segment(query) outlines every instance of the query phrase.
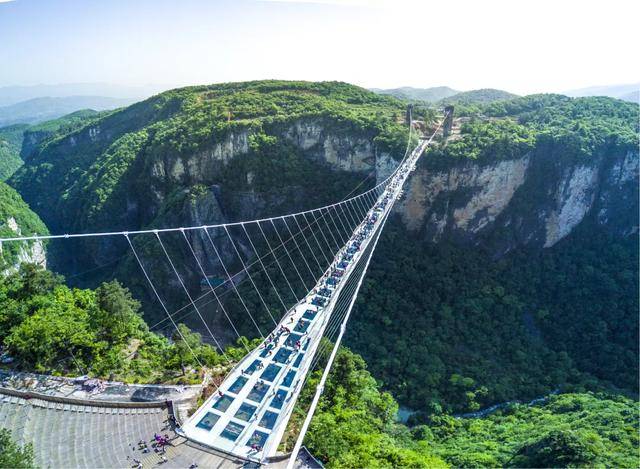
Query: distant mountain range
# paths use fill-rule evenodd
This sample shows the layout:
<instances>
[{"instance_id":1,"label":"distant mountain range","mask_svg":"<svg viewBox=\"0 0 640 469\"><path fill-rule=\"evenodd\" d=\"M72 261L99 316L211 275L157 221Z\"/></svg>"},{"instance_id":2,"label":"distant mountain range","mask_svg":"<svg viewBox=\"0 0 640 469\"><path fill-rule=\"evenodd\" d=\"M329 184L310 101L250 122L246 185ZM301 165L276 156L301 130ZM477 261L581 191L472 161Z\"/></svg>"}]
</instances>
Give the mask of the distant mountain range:
<instances>
[{"instance_id":1,"label":"distant mountain range","mask_svg":"<svg viewBox=\"0 0 640 469\"><path fill-rule=\"evenodd\" d=\"M169 85L126 86L102 83L72 83L70 84L38 85L28 86L12 86L0 87L0 106L6 106L35 98L48 97L100 96L105 97L119 98L139 101L158 93L174 87Z\"/></svg>"},{"instance_id":2,"label":"distant mountain range","mask_svg":"<svg viewBox=\"0 0 640 469\"><path fill-rule=\"evenodd\" d=\"M596 96L607 96L631 102L640 103L640 83L632 83L634 84L629 84L605 86L597 86L578 89L566 91L562 94L573 97Z\"/></svg>"},{"instance_id":3,"label":"distant mountain range","mask_svg":"<svg viewBox=\"0 0 640 469\"><path fill-rule=\"evenodd\" d=\"M422 88L404 87L389 89L370 88L370 90L379 94L391 95L398 98L413 101L423 101L433 103L457 94L460 92L454 89L444 86L439 87Z\"/></svg>"},{"instance_id":4,"label":"distant mountain range","mask_svg":"<svg viewBox=\"0 0 640 469\"><path fill-rule=\"evenodd\" d=\"M139 99L131 98L119 98L100 96L70 96L66 97L39 97L0 107L0 127L16 124L32 124L60 117L82 109L92 109L97 111L113 109L131 104Z\"/></svg>"},{"instance_id":5,"label":"distant mountain range","mask_svg":"<svg viewBox=\"0 0 640 469\"><path fill-rule=\"evenodd\" d=\"M381 89L373 88L370 90L380 94L391 95L401 99L412 101L420 101L432 103L449 104L456 104L488 103L494 101L510 99L518 97L517 95L501 90L495 89L481 89L461 92L445 86L440 87L420 88L404 87L392 89Z\"/></svg>"}]
</instances>

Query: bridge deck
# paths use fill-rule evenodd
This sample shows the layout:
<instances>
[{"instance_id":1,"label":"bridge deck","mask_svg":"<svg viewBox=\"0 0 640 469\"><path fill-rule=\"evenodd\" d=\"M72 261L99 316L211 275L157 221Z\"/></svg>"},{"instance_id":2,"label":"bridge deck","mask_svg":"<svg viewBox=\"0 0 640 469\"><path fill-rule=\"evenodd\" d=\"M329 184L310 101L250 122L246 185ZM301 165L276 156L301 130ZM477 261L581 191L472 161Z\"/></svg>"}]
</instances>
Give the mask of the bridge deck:
<instances>
[{"instance_id":1,"label":"bridge deck","mask_svg":"<svg viewBox=\"0 0 640 469\"><path fill-rule=\"evenodd\" d=\"M429 142L420 143L380 195L375 205L341 250L336 255L332 264L310 293L288 312L278 326L261 345L246 356L223 381L218 392L210 397L183 426L182 430L187 438L224 452L254 461L263 461L275 453L316 352L341 292L349 279L377 229L381 227L395 200L400 196L403 184L418 158ZM340 274L334 277L335 269L341 266Z\"/></svg>"},{"instance_id":2,"label":"bridge deck","mask_svg":"<svg viewBox=\"0 0 640 469\"><path fill-rule=\"evenodd\" d=\"M260 347L248 354L242 361L225 379L219 389L181 428L189 438L222 451L256 461L274 454L314 356L341 290L347 282L369 239L359 240L360 247L349 262L345 260L346 250L357 240L355 234L346 247L341 250L331 267L306 297L288 312L278 326ZM347 264L344 269L336 269L343 274L335 285L327 284L327 280L341 261ZM376 222L364 222L363 229L368 233L372 232ZM326 302L324 307L313 303Z\"/></svg>"}]
</instances>

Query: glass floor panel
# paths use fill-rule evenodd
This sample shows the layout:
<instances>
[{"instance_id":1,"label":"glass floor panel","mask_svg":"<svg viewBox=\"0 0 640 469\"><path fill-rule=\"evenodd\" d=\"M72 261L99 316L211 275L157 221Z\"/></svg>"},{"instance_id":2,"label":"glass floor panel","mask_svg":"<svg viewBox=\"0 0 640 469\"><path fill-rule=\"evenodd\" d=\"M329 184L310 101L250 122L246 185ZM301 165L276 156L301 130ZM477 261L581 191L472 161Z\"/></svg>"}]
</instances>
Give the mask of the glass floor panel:
<instances>
[{"instance_id":1,"label":"glass floor panel","mask_svg":"<svg viewBox=\"0 0 640 469\"><path fill-rule=\"evenodd\" d=\"M270 406L277 409L281 409L283 405L287 395L287 391L283 389L279 389L276 394L272 400L270 404Z\"/></svg>"},{"instance_id":2,"label":"glass floor panel","mask_svg":"<svg viewBox=\"0 0 640 469\"><path fill-rule=\"evenodd\" d=\"M285 377L282 383L283 386L290 387L295 377L296 373L294 370L290 370Z\"/></svg>"},{"instance_id":3,"label":"glass floor panel","mask_svg":"<svg viewBox=\"0 0 640 469\"><path fill-rule=\"evenodd\" d=\"M243 425L238 424L234 422L230 422L225 429L221 432L220 436L227 439L232 441L236 441L238 437L245 428Z\"/></svg>"},{"instance_id":4,"label":"glass floor panel","mask_svg":"<svg viewBox=\"0 0 640 469\"><path fill-rule=\"evenodd\" d=\"M259 431L256 430L249 440L247 441L246 445L249 446L257 445L260 448L262 448L267 439L269 435L266 433Z\"/></svg>"},{"instance_id":5,"label":"glass floor panel","mask_svg":"<svg viewBox=\"0 0 640 469\"><path fill-rule=\"evenodd\" d=\"M282 348L280 349L279 349L275 356L273 360L279 363L285 363L289 357L292 353L292 350L284 349L286 348Z\"/></svg>"},{"instance_id":6,"label":"glass floor panel","mask_svg":"<svg viewBox=\"0 0 640 469\"><path fill-rule=\"evenodd\" d=\"M212 405L213 408L218 410L222 412L225 412L231 404L233 402L233 398L229 396L225 395L221 397Z\"/></svg>"},{"instance_id":7,"label":"glass floor panel","mask_svg":"<svg viewBox=\"0 0 640 469\"><path fill-rule=\"evenodd\" d=\"M274 364L270 364L265 370L260 377L261 379L272 382L278 374L282 368L279 366ZM275 359L277 361L278 352Z\"/></svg>"},{"instance_id":8,"label":"glass floor panel","mask_svg":"<svg viewBox=\"0 0 640 469\"><path fill-rule=\"evenodd\" d=\"M316 312L312 310L308 310L303 314L303 318L311 320L316 316L317 312Z\"/></svg>"},{"instance_id":9,"label":"glass floor panel","mask_svg":"<svg viewBox=\"0 0 640 469\"><path fill-rule=\"evenodd\" d=\"M255 412L257 407L247 403L243 403L235 414L235 418L246 421L249 421Z\"/></svg>"},{"instance_id":10,"label":"glass floor panel","mask_svg":"<svg viewBox=\"0 0 640 469\"><path fill-rule=\"evenodd\" d=\"M207 413L196 425L196 427L201 428L207 430L211 430L217 421L219 420L220 416L211 412L207 412Z\"/></svg>"},{"instance_id":11,"label":"glass floor panel","mask_svg":"<svg viewBox=\"0 0 640 469\"><path fill-rule=\"evenodd\" d=\"M269 389L269 385L265 384L256 383L252 390L248 395L248 398L258 403L262 401Z\"/></svg>"},{"instance_id":12,"label":"glass floor panel","mask_svg":"<svg viewBox=\"0 0 640 469\"><path fill-rule=\"evenodd\" d=\"M245 373L251 375L258 367L258 365L262 362L259 360L254 360L252 364L244 370Z\"/></svg>"},{"instance_id":13,"label":"glass floor panel","mask_svg":"<svg viewBox=\"0 0 640 469\"><path fill-rule=\"evenodd\" d=\"M306 332L309 327L311 323L308 321L300 320L297 324L294 329L295 332L299 332L302 333Z\"/></svg>"},{"instance_id":14,"label":"glass floor panel","mask_svg":"<svg viewBox=\"0 0 640 469\"><path fill-rule=\"evenodd\" d=\"M269 343L265 348L260 354L260 357L264 358L268 356L270 351L273 349L274 345L273 343Z\"/></svg>"},{"instance_id":15,"label":"glass floor panel","mask_svg":"<svg viewBox=\"0 0 640 469\"><path fill-rule=\"evenodd\" d=\"M248 379L244 377L238 377L234 383L230 386L229 391L237 394L243 387L246 383Z\"/></svg>"},{"instance_id":16,"label":"glass floor panel","mask_svg":"<svg viewBox=\"0 0 640 469\"><path fill-rule=\"evenodd\" d=\"M302 354L301 352L296 358L293 365L294 368L298 368L304 356L303 352Z\"/></svg>"},{"instance_id":17,"label":"glass floor panel","mask_svg":"<svg viewBox=\"0 0 640 469\"><path fill-rule=\"evenodd\" d=\"M264 428L272 429L275 424L278 414L274 412L268 411L267 410L260 421L259 426L263 427Z\"/></svg>"},{"instance_id":18,"label":"glass floor panel","mask_svg":"<svg viewBox=\"0 0 640 469\"><path fill-rule=\"evenodd\" d=\"M296 342L300 340L302 338L302 334L290 333L285 342L285 345L291 347L295 347Z\"/></svg>"}]
</instances>

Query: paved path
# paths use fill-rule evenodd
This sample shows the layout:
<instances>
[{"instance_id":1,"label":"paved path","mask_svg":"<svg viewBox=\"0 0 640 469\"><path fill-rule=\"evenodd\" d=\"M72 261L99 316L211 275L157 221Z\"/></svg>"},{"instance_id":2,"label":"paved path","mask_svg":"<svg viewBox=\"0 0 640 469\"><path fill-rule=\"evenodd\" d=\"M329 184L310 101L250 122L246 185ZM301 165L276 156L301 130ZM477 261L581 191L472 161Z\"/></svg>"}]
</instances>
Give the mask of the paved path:
<instances>
[{"instance_id":1,"label":"paved path","mask_svg":"<svg viewBox=\"0 0 640 469\"><path fill-rule=\"evenodd\" d=\"M43 468L132 468L137 466L136 460L145 468L188 468L195 462L200 469L209 468L226 469L230 468L251 467L247 462L197 445L177 435L168 424L168 411L164 406L123 408L89 405L59 403L37 398L28 399L12 395L0 394L0 426L11 430L13 438L20 444L33 444L36 466ZM170 442L164 453L156 452L152 442L155 433L169 436ZM296 467L320 467L312 458L302 454ZM286 466L287 459L274 464L278 468ZM148 453L143 450L144 444L148 449Z\"/></svg>"}]
</instances>

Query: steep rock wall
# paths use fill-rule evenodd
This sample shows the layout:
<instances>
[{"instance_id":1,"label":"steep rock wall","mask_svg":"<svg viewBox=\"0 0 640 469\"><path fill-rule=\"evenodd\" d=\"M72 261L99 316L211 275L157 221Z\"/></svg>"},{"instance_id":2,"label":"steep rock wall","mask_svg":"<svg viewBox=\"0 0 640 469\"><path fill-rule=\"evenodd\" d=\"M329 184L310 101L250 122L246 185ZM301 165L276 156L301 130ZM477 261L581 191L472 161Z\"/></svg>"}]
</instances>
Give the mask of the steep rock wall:
<instances>
[{"instance_id":1,"label":"steep rock wall","mask_svg":"<svg viewBox=\"0 0 640 469\"><path fill-rule=\"evenodd\" d=\"M623 237L638 230L638 152L613 155L600 155L588 160L562 157L539 149L521 158L482 164L471 160L456 162L445 168L430 166L427 155L408 183L406 196L398 207L403 222L409 230L422 232L426 241L437 243L446 239L461 243L486 246L498 256L518 246L550 247L569 234L580 223L588 217Z\"/></svg>"},{"instance_id":2,"label":"steep rock wall","mask_svg":"<svg viewBox=\"0 0 640 469\"><path fill-rule=\"evenodd\" d=\"M21 263L31 263L39 265L46 269L46 261L47 263L45 248L43 243L40 239L36 241L21 243L15 256L14 257L13 264L1 271L0 272L0 277L8 275L18 270ZM7 227L13 231L16 236L20 236L22 233L17 221L14 217L8 217L5 223ZM0 256L2 256L3 250L2 242L0 245Z\"/></svg>"}]
</instances>

